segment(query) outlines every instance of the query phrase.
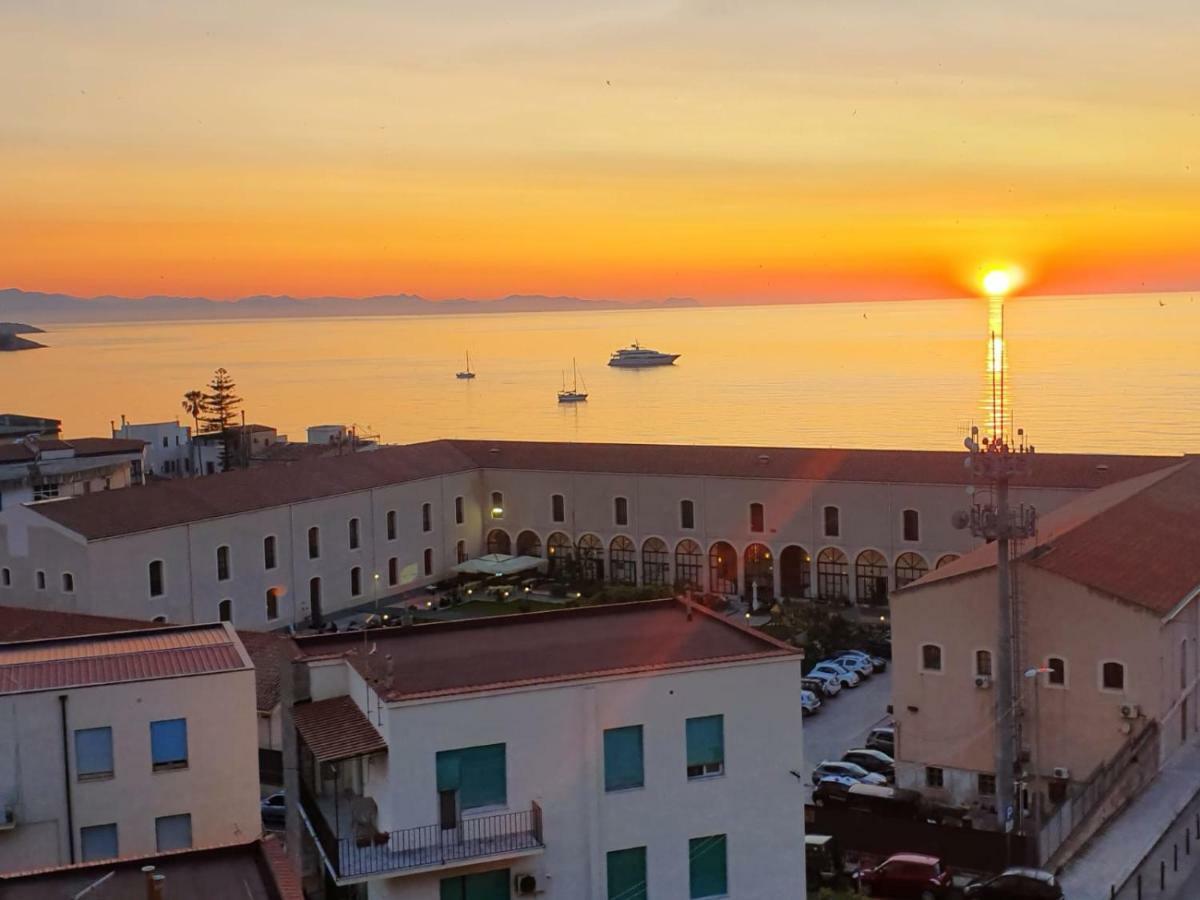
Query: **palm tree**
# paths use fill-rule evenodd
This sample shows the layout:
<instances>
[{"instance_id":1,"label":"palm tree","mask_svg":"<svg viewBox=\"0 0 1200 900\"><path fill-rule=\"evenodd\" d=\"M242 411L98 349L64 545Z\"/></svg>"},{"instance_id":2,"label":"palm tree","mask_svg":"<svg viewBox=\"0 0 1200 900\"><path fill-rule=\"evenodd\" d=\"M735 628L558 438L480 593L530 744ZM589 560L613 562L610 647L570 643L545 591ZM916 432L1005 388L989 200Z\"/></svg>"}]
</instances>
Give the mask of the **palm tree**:
<instances>
[{"instance_id":1,"label":"palm tree","mask_svg":"<svg viewBox=\"0 0 1200 900\"><path fill-rule=\"evenodd\" d=\"M196 389L186 391L183 397L182 406L186 413L193 418L193 429L189 452L191 459L193 474L198 474L198 461L194 459L195 440L199 430L198 421L199 417L205 410L205 396L203 391Z\"/></svg>"}]
</instances>

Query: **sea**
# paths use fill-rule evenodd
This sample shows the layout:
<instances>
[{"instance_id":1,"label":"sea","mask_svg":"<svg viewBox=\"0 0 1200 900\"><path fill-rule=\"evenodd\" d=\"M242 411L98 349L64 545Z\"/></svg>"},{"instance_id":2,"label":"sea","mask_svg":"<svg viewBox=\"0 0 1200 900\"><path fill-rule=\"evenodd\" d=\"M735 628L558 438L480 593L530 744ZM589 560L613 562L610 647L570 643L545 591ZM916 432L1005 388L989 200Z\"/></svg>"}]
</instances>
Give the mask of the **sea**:
<instances>
[{"instance_id":1,"label":"sea","mask_svg":"<svg viewBox=\"0 0 1200 900\"><path fill-rule=\"evenodd\" d=\"M60 418L67 437L108 435L113 422L190 421L180 405L185 391L202 387L218 366L230 371L249 422L271 425L293 440L304 440L306 426L339 422L393 444L445 437L824 447L958 449L972 424L988 432L1001 423L1043 451L1173 454L1200 451L1200 304L1192 293L849 303L535 313L52 324L39 339L48 349L0 355L0 411ZM607 367L609 353L632 342L682 355L674 366L636 370ZM575 367L588 402L560 406L556 394ZM475 380L455 379L469 350Z\"/></svg>"}]
</instances>

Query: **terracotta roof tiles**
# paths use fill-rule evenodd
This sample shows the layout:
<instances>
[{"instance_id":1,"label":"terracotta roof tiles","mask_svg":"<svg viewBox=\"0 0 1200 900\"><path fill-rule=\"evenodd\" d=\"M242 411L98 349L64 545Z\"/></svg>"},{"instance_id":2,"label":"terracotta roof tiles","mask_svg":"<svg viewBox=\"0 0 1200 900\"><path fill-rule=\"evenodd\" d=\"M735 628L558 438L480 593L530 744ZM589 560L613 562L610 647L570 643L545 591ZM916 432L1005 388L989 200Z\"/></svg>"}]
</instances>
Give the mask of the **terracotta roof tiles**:
<instances>
[{"instance_id":1,"label":"terracotta roof tiles","mask_svg":"<svg viewBox=\"0 0 1200 900\"><path fill-rule=\"evenodd\" d=\"M388 750L387 744L351 697L344 695L314 702L297 704L293 708L293 717L296 728L305 744L319 762L331 762Z\"/></svg>"}]
</instances>

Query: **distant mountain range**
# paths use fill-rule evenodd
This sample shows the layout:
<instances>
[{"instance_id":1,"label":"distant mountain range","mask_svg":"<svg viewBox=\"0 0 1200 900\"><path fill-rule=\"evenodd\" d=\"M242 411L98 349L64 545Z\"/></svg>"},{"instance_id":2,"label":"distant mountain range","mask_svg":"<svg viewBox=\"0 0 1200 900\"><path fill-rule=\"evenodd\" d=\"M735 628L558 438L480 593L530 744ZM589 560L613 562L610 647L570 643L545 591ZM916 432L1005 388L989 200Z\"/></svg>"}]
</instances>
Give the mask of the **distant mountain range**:
<instances>
[{"instance_id":1,"label":"distant mountain range","mask_svg":"<svg viewBox=\"0 0 1200 900\"><path fill-rule=\"evenodd\" d=\"M564 296L514 295L488 300L461 299L433 301L414 295L400 294L360 298L328 297L298 298L287 296L251 296L229 301L219 301L201 297L152 296L141 298L106 296L84 298L63 294L0 289L0 315L31 319L39 322L126 321L276 317L300 317L547 312L606 309L694 307L701 304L692 298L634 301L592 300Z\"/></svg>"}]
</instances>

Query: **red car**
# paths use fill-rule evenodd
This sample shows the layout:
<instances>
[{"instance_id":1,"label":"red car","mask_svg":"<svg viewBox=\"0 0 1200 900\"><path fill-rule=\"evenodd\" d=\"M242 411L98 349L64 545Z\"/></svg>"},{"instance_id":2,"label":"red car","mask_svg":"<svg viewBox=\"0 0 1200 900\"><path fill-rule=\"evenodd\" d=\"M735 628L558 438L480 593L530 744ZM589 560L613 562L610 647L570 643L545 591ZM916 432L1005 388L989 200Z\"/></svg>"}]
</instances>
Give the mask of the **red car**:
<instances>
[{"instance_id":1,"label":"red car","mask_svg":"<svg viewBox=\"0 0 1200 900\"><path fill-rule=\"evenodd\" d=\"M892 856L878 866L859 873L859 888L863 895L891 900L941 900L950 896L952 883L950 870L936 857L910 853L901 853Z\"/></svg>"}]
</instances>

